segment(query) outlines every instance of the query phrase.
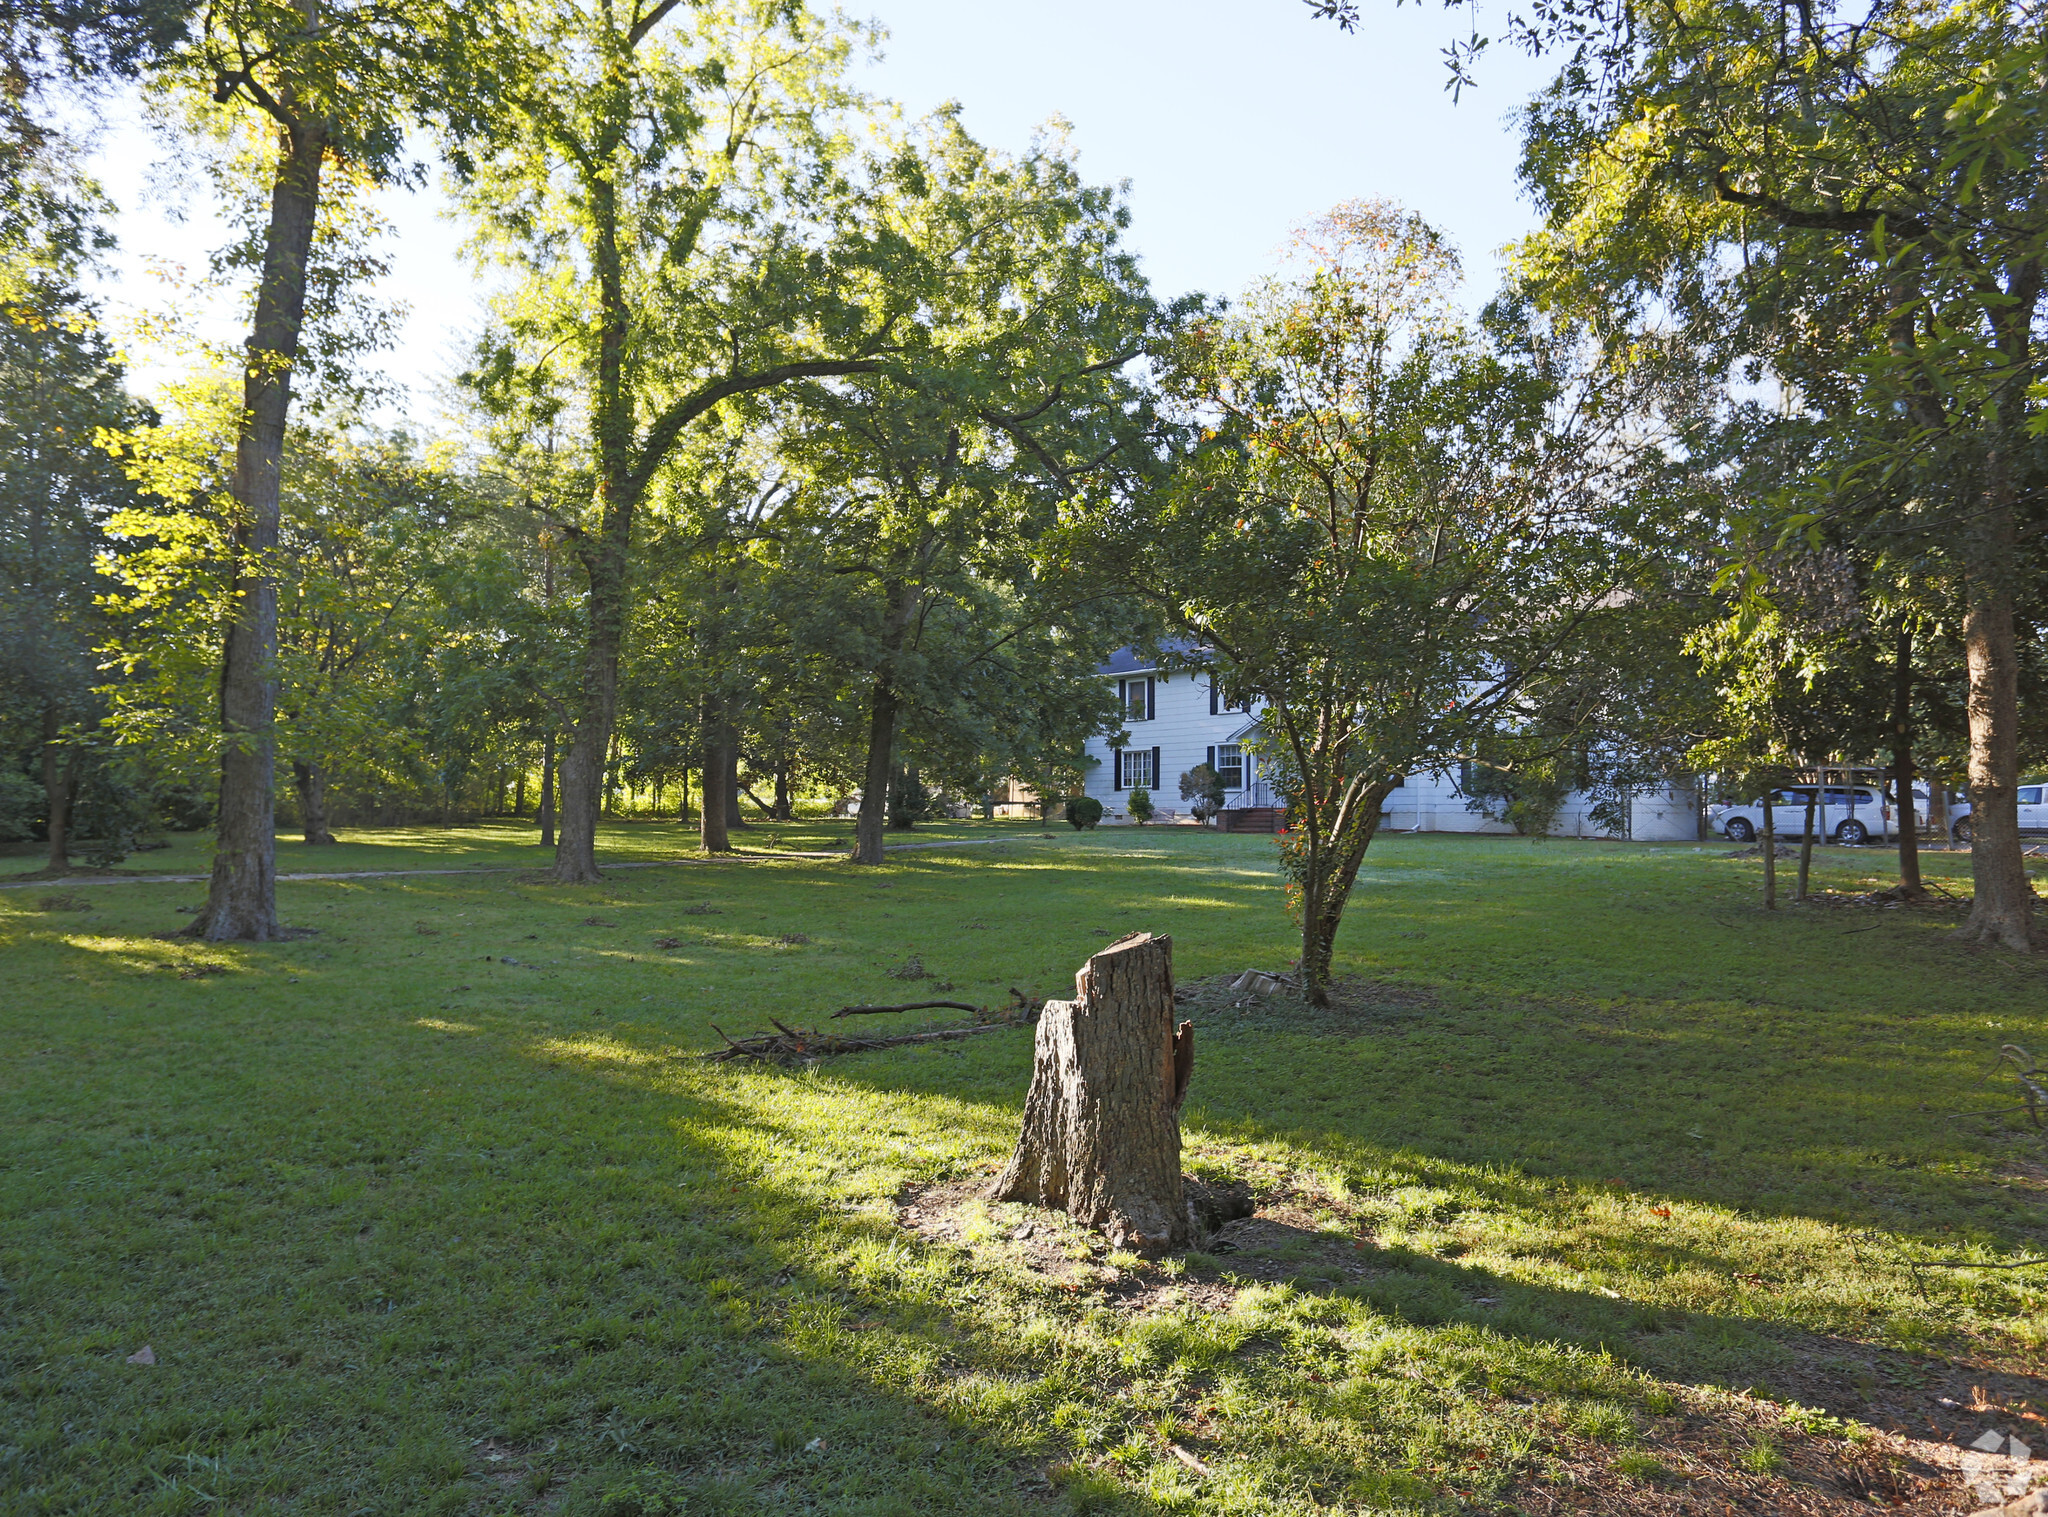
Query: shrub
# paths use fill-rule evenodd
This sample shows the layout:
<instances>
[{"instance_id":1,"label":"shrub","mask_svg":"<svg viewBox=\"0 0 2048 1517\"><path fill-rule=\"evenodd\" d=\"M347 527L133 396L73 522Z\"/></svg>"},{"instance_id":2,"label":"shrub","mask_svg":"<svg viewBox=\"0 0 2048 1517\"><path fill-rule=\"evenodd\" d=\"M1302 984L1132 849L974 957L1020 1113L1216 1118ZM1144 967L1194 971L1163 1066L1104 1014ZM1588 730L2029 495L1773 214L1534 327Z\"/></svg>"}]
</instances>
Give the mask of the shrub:
<instances>
[{"instance_id":1,"label":"shrub","mask_svg":"<svg viewBox=\"0 0 2048 1517\"><path fill-rule=\"evenodd\" d=\"M1148 791L1140 786L1131 792L1127 804L1127 808L1132 819L1140 826L1149 822L1155 814L1155 809Z\"/></svg>"},{"instance_id":2,"label":"shrub","mask_svg":"<svg viewBox=\"0 0 2048 1517\"><path fill-rule=\"evenodd\" d=\"M1065 807L1065 818L1075 830L1092 829L1099 823L1103 812L1102 802L1092 797L1080 796L1068 800Z\"/></svg>"},{"instance_id":3,"label":"shrub","mask_svg":"<svg viewBox=\"0 0 2048 1517\"><path fill-rule=\"evenodd\" d=\"M1191 803L1190 810L1197 820L1205 823L1223 809L1226 793L1220 774L1210 765L1205 762L1180 775L1179 790L1181 798Z\"/></svg>"}]
</instances>

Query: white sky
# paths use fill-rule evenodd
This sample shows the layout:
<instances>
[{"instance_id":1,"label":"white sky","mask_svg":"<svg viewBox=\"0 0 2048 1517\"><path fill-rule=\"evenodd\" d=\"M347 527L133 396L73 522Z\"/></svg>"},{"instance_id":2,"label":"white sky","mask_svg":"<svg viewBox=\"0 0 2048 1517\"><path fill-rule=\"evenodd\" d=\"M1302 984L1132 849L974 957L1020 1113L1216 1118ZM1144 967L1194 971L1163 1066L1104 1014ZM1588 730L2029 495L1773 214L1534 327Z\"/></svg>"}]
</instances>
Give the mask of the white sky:
<instances>
[{"instance_id":1,"label":"white sky","mask_svg":"<svg viewBox=\"0 0 2048 1517\"><path fill-rule=\"evenodd\" d=\"M1361 31L1347 36L1288 0L871 0L872 12L891 32L882 61L862 71L864 85L918 115L956 98L968 129L994 147L1017 151L1049 116L1068 119L1083 173L1096 182L1129 181L1134 218L1130 238L1159 294L1237 292L1270 267L1290 228L1349 197L1386 197L1410 206L1445 230L1465 253L1473 303L1485 298L1497 277L1496 249L1532 224L1513 179L1518 145L1507 115L1545 80L1542 66L1502 52L1483 63L1480 88L1451 102L1439 50L1462 26L1464 13L1369 0ZM409 421L433 429L433 389L460 367L465 334L481 320L476 278L460 256L461 229L443 216L441 198L430 190L387 197L397 229L384 295L409 307L399 348L385 357L390 375L410 394ZM221 233L200 186L167 181L154 144L125 106L115 105L102 138L97 167L121 211L115 227L123 245L103 289L115 311L164 302L167 289L144 271L150 254L197 271ZM145 359L133 378L142 389L161 376ZM226 334L242 314L223 310L215 331Z\"/></svg>"}]
</instances>

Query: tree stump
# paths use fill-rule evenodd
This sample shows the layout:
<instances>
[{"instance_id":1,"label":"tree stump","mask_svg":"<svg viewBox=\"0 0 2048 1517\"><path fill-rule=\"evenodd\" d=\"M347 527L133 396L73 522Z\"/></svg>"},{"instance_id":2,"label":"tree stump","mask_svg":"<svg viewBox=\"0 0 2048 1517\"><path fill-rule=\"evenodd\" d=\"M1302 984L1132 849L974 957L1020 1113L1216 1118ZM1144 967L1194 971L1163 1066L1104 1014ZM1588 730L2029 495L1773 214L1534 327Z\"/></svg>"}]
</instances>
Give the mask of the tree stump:
<instances>
[{"instance_id":1,"label":"tree stump","mask_svg":"<svg viewBox=\"0 0 2048 1517\"><path fill-rule=\"evenodd\" d=\"M1076 976L1076 1000L1045 1002L1036 1030L1034 1068L1017 1149L989 1192L991 1199L1033 1203L1061 1210L1102 1232L1113 1245L1153 1255L1190 1245L1197 1230L1182 1183L1178 1116L1193 1063L1193 1024L1175 1025L1170 939L1141 934L1117 942L1092 957Z\"/></svg>"}]
</instances>

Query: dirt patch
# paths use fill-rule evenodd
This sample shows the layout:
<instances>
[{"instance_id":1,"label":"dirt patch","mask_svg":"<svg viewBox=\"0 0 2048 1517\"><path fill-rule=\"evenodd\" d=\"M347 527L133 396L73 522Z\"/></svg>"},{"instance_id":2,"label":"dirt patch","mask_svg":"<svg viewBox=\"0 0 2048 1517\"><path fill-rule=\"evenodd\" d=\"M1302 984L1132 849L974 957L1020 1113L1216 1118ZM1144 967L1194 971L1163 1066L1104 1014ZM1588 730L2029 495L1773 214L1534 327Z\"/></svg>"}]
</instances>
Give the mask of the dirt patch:
<instances>
[{"instance_id":1,"label":"dirt patch","mask_svg":"<svg viewBox=\"0 0 2048 1517\"><path fill-rule=\"evenodd\" d=\"M559 1507L566 1482L549 1468L549 1456L555 1452L553 1444L545 1449L530 1448L491 1436L473 1445L471 1463L480 1478L504 1497L521 1504L524 1511L551 1512Z\"/></svg>"},{"instance_id":2,"label":"dirt patch","mask_svg":"<svg viewBox=\"0 0 2048 1517\"><path fill-rule=\"evenodd\" d=\"M1883 1509L1925 1517L1951 1517L1977 1509L1987 1491L2007 1500L2004 1491L2033 1479L2016 1462L1879 1432L1858 1442L1803 1431L1786 1423L1779 1408L1768 1402L1706 1394L1684 1400L1674 1415L1648 1419L1641 1441L1627 1449L1580 1439L1558 1438L1534 1462L1540 1465L1512 1493L1518 1509L1532 1517L1586 1514L1770 1514L1774 1517L1843 1517Z\"/></svg>"},{"instance_id":3,"label":"dirt patch","mask_svg":"<svg viewBox=\"0 0 2048 1517\"><path fill-rule=\"evenodd\" d=\"M1111 1259L1112 1249L1101 1235L1049 1209L986 1199L993 1170L959 1179L905 1187L895 1198L897 1223L927 1241L965 1249L980 1261L1022 1270L1063 1291L1086 1294L1139 1314L1169 1305L1191 1304L1209 1311L1226 1312L1246 1283L1303 1277L1305 1262L1322 1268L1297 1282L1308 1288L1350 1282L1374 1272L1344 1257L1350 1250L1344 1240L1310 1230L1308 1214L1289 1197L1276 1198L1249 1217L1227 1222L1197 1249L1162 1260ZM1189 1176L1189 1184L1215 1192L1220 1188Z\"/></svg>"}]
</instances>

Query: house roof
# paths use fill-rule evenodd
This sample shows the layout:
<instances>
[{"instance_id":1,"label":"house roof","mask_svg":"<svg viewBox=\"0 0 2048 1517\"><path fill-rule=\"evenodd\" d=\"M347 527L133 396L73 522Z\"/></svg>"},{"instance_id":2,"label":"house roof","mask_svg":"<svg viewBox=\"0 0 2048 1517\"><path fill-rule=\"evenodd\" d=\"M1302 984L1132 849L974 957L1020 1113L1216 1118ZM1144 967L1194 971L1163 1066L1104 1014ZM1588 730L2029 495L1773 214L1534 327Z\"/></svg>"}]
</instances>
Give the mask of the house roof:
<instances>
[{"instance_id":1,"label":"house roof","mask_svg":"<svg viewBox=\"0 0 2048 1517\"><path fill-rule=\"evenodd\" d=\"M1159 667L1158 660L1140 652L1136 647L1126 646L1115 651L1096 670L1097 675L1124 675L1155 670ZM1200 645L1189 639L1164 639L1157 646L1163 652L1183 656L1199 650Z\"/></svg>"}]
</instances>

